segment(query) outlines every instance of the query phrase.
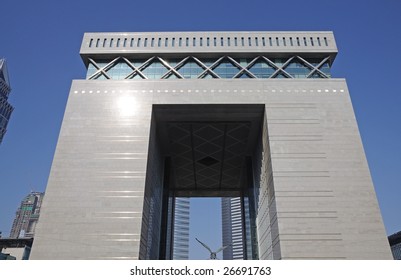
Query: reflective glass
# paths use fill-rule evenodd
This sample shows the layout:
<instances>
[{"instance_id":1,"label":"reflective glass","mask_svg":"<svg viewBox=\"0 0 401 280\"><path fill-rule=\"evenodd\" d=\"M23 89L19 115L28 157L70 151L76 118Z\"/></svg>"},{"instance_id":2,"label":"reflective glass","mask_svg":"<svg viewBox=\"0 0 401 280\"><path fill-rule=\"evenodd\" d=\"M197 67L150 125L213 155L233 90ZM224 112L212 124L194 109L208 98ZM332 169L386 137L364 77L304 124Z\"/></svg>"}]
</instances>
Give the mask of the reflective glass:
<instances>
[{"instance_id":1,"label":"reflective glass","mask_svg":"<svg viewBox=\"0 0 401 280\"><path fill-rule=\"evenodd\" d=\"M318 69L321 71L329 77L331 77L331 70L330 66L328 62L326 62Z\"/></svg>"},{"instance_id":2,"label":"reflective glass","mask_svg":"<svg viewBox=\"0 0 401 280\"><path fill-rule=\"evenodd\" d=\"M156 58L145 67L141 67L149 58L143 59L129 59L131 65L123 59L118 60L114 65L109 65L112 60L97 59L94 63L89 62L86 75L86 79L108 79L103 73L94 74L101 69L107 73L108 77L119 80L126 79L144 79L139 73L132 74L135 70L131 67L136 67L149 79L160 79L170 70L165 66ZM236 58L237 62L241 67L233 63L231 59L227 58L222 59L212 70L214 73L206 73L200 77L201 73L205 70L203 64L198 64L196 59L191 58L187 59L180 67L176 68L178 64L182 61L182 58L166 58L163 60L178 71L182 77L186 79L198 79L216 78L214 74L215 72L221 78L232 78L239 73L242 67L250 65L254 58ZM261 57L246 69L258 78L290 78L283 73L272 76L280 66L282 68L289 58L270 58L271 63ZM316 68L321 62L323 58L303 58L304 61L295 57L282 69L294 78L307 78L313 69L311 65ZM319 67L319 71L312 74L309 78L322 78L331 77L331 68L329 62L326 62ZM219 58L200 58L201 62L208 67L211 67ZM245 72L235 78L254 78ZM166 79L181 78L172 72Z\"/></svg>"},{"instance_id":3,"label":"reflective glass","mask_svg":"<svg viewBox=\"0 0 401 280\"><path fill-rule=\"evenodd\" d=\"M288 77L281 73L277 74L274 78L280 78L278 79L284 78L288 78Z\"/></svg>"},{"instance_id":4,"label":"reflective glass","mask_svg":"<svg viewBox=\"0 0 401 280\"><path fill-rule=\"evenodd\" d=\"M184 65L180 67L177 71L186 79L196 79L204 70L203 68L196 63L193 59L190 59L186 61Z\"/></svg>"},{"instance_id":5,"label":"reflective glass","mask_svg":"<svg viewBox=\"0 0 401 280\"><path fill-rule=\"evenodd\" d=\"M160 79L168 70L161 62L157 60L153 60L150 65L148 65L145 69L141 71L148 79Z\"/></svg>"},{"instance_id":6,"label":"reflective glass","mask_svg":"<svg viewBox=\"0 0 401 280\"><path fill-rule=\"evenodd\" d=\"M223 59L213 70L219 77L224 78L232 78L238 73L240 69L232 64L232 62L227 59Z\"/></svg>"},{"instance_id":7,"label":"reflective glass","mask_svg":"<svg viewBox=\"0 0 401 280\"><path fill-rule=\"evenodd\" d=\"M164 61L170 65L170 66L174 68L178 63L182 61L182 59L164 59Z\"/></svg>"},{"instance_id":8,"label":"reflective glass","mask_svg":"<svg viewBox=\"0 0 401 280\"><path fill-rule=\"evenodd\" d=\"M312 70L304 63L303 62L296 59L293 59L285 68L284 70L294 78L306 78Z\"/></svg>"},{"instance_id":9,"label":"reflective glass","mask_svg":"<svg viewBox=\"0 0 401 280\"><path fill-rule=\"evenodd\" d=\"M272 59L273 63L280 67L284 65L283 64L289 59L283 58L274 58L276 59Z\"/></svg>"},{"instance_id":10,"label":"reflective glass","mask_svg":"<svg viewBox=\"0 0 401 280\"><path fill-rule=\"evenodd\" d=\"M118 62L114 64L111 68L108 69L106 73L110 76L111 79L115 79L119 80L124 79L133 71L131 67L123 61L118 61Z\"/></svg>"},{"instance_id":11,"label":"reflective glass","mask_svg":"<svg viewBox=\"0 0 401 280\"><path fill-rule=\"evenodd\" d=\"M139 67L144 64L146 60L142 59L131 59L129 60L135 67Z\"/></svg>"},{"instance_id":12,"label":"reflective glass","mask_svg":"<svg viewBox=\"0 0 401 280\"><path fill-rule=\"evenodd\" d=\"M134 74L133 76L128 79L145 79L143 77L138 74Z\"/></svg>"},{"instance_id":13,"label":"reflective glass","mask_svg":"<svg viewBox=\"0 0 401 280\"><path fill-rule=\"evenodd\" d=\"M207 74L204 76L202 77L205 79L213 79L217 77L215 77L208 73L209 74Z\"/></svg>"},{"instance_id":14,"label":"reflective glass","mask_svg":"<svg viewBox=\"0 0 401 280\"><path fill-rule=\"evenodd\" d=\"M200 61L208 67L209 67L214 63L215 63L217 59L201 59Z\"/></svg>"},{"instance_id":15,"label":"reflective glass","mask_svg":"<svg viewBox=\"0 0 401 280\"><path fill-rule=\"evenodd\" d=\"M93 79L100 80L106 80L107 78L102 74L100 73L96 75Z\"/></svg>"},{"instance_id":16,"label":"reflective glass","mask_svg":"<svg viewBox=\"0 0 401 280\"><path fill-rule=\"evenodd\" d=\"M252 78L249 74L245 73L243 73L238 77L242 79L247 78Z\"/></svg>"},{"instance_id":17,"label":"reflective glass","mask_svg":"<svg viewBox=\"0 0 401 280\"><path fill-rule=\"evenodd\" d=\"M173 73L171 73L164 79L177 79L180 77L175 76L177 75Z\"/></svg>"},{"instance_id":18,"label":"reflective glass","mask_svg":"<svg viewBox=\"0 0 401 280\"><path fill-rule=\"evenodd\" d=\"M88 66L86 78L88 78L94 74L97 70L97 68L91 63L90 62Z\"/></svg>"},{"instance_id":19,"label":"reflective glass","mask_svg":"<svg viewBox=\"0 0 401 280\"><path fill-rule=\"evenodd\" d=\"M249 70L253 74L258 78L268 78L277 70L271 66L266 62L262 59L260 59L250 67Z\"/></svg>"},{"instance_id":20,"label":"reflective glass","mask_svg":"<svg viewBox=\"0 0 401 280\"><path fill-rule=\"evenodd\" d=\"M237 59L237 61L242 67L246 67L253 59L249 59L239 58L241 59Z\"/></svg>"},{"instance_id":21,"label":"reflective glass","mask_svg":"<svg viewBox=\"0 0 401 280\"><path fill-rule=\"evenodd\" d=\"M323 78L322 75L317 72L313 73L315 74L312 74L311 78Z\"/></svg>"}]
</instances>

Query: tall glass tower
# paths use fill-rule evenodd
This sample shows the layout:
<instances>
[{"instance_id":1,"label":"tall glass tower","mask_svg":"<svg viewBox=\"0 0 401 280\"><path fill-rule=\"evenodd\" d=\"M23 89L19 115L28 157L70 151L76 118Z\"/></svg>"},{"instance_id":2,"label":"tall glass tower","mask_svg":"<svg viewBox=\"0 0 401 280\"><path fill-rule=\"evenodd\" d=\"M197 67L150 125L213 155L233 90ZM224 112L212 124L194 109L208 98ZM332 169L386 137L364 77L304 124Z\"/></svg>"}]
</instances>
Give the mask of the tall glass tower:
<instances>
[{"instance_id":1,"label":"tall glass tower","mask_svg":"<svg viewBox=\"0 0 401 280\"><path fill-rule=\"evenodd\" d=\"M190 198L180 197L175 199L174 227L174 234L173 238L174 241L172 245L173 247L173 260L188 260L189 256L189 244L190 210Z\"/></svg>"},{"instance_id":2,"label":"tall glass tower","mask_svg":"<svg viewBox=\"0 0 401 280\"><path fill-rule=\"evenodd\" d=\"M245 246L244 237L244 228L243 213L241 203L241 198L237 197L233 198L225 197L221 199L222 209L222 232L223 246L230 245L223 252L223 259L228 260L244 259L244 250Z\"/></svg>"},{"instance_id":3,"label":"tall glass tower","mask_svg":"<svg viewBox=\"0 0 401 280\"><path fill-rule=\"evenodd\" d=\"M11 115L13 108L8 102L8 98L11 91L10 85L7 68L5 59L0 59L0 145L6 132L7 125Z\"/></svg>"}]
</instances>

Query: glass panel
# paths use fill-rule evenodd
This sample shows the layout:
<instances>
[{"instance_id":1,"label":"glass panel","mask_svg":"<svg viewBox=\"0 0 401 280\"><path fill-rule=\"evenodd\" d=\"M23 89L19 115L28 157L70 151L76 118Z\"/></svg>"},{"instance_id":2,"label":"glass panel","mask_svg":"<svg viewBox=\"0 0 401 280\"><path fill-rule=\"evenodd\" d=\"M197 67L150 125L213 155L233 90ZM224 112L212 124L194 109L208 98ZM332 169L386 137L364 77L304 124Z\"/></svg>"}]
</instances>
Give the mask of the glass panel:
<instances>
[{"instance_id":1,"label":"glass panel","mask_svg":"<svg viewBox=\"0 0 401 280\"><path fill-rule=\"evenodd\" d=\"M236 59L237 63L238 61L239 63L242 67L246 67L253 59L249 59L239 58L241 59Z\"/></svg>"},{"instance_id":2,"label":"glass panel","mask_svg":"<svg viewBox=\"0 0 401 280\"><path fill-rule=\"evenodd\" d=\"M280 73L273 78L280 78L278 79L283 78L289 78L287 77L281 73Z\"/></svg>"},{"instance_id":3,"label":"glass panel","mask_svg":"<svg viewBox=\"0 0 401 280\"><path fill-rule=\"evenodd\" d=\"M135 74L135 75L129 78L130 79L143 79L145 78L141 78L143 77L138 74Z\"/></svg>"},{"instance_id":4,"label":"glass panel","mask_svg":"<svg viewBox=\"0 0 401 280\"><path fill-rule=\"evenodd\" d=\"M213 79L217 78L215 77L208 73L209 74L207 74L202 78L205 79Z\"/></svg>"},{"instance_id":5,"label":"glass panel","mask_svg":"<svg viewBox=\"0 0 401 280\"><path fill-rule=\"evenodd\" d=\"M87 79L94 74L97 70L97 68L91 63L89 63L87 71L86 79L87 77Z\"/></svg>"},{"instance_id":6,"label":"glass panel","mask_svg":"<svg viewBox=\"0 0 401 280\"><path fill-rule=\"evenodd\" d=\"M248 69L253 74L258 78L268 78L277 70L271 66L266 62L262 59L258 59L253 65L253 66Z\"/></svg>"},{"instance_id":7,"label":"glass panel","mask_svg":"<svg viewBox=\"0 0 401 280\"><path fill-rule=\"evenodd\" d=\"M148 65L145 69L141 71L148 79L160 79L168 70L161 62L157 60L153 60L150 65Z\"/></svg>"},{"instance_id":8,"label":"glass panel","mask_svg":"<svg viewBox=\"0 0 401 280\"><path fill-rule=\"evenodd\" d=\"M186 79L196 79L204 70L201 66L196 63L193 59L188 59L183 66L180 67L177 71Z\"/></svg>"},{"instance_id":9,"label":"glass panel","mask_svg":"<svg viewBox=\"0 0 401 280\"><path fill-rule=\"evenodd\" d=\"M319 69L321 71L329 77L331 77L331 70L330 66L328 62L324 63Z\"/></svg>"},{"instance_id":10,"label":"glass panel","mask_svg":"<svg viewBox=\"0 0 401 280\"><path fill-rule=\"evenodd\" d=\"M164 79L177 79L180 77L176 76L176 74L172 73L171 73Z\"/></svg>"},{"instance_id":11,"label":"glass panel","mask_svg":"<svg viewBox=\"0 0 401 280\"><path fill-rule=\"evenodd\" d=\"M243 79L244 78L253 78L246 73L244 73L240 75L239 78Z\"/></svg>"},{"instance_id":12,"label":"glass panel","mask_svg":"<svg viewBox=\"0 0 401 280\"><path fill-rule=\"evenodd\" d=\"M182 61L182 59L164 59L164 61L170 65L170 66L174 68L178 63Z\"/></svg>"},{"instance_id":13,"label":"glass panel","mask_svg":"<svg viewBox=\"0 0 401 280\"><path fill-rule=\"evenodd\" d=\"M316 72L309 78L323 78L323 76L317 72Z\"/></svg>"},{"instance_id":14,"label":"glass panel","mask_svg":"<svg viewBox=\"0 0 401 280\"><path fill-rule=\"evenodd\" d=\"M233 78L234 75L238 73L240 69L233 65L232 62L225 58L214 68L213 67L213 72L214 72L219 76L222 78Z\"/></svg>"},{"instance_id":15,"label":"glass panel","mask_svg":"<svg viewBox=\"0 0 401 280\"><path fill-rule=\"evenodd\" d=\"M319 69L321 71L329 77L331 77L331 68L329 62L325 62ZM322 60L321 58L310 58L306 59L309 63L316 67L316 66L320 64ZM321 75L318 76L321 77Z\"/></svg>"},{"instance_id":16,"label":"glass panel","mask_svg":"<svg viewBox=\"0 0 401 280\"><path fill-rule=\"evenodd\" d=\"M274 59L271 59L273 63L280 67L284 65L283 64L289 59L285 58L278 58Z\"/></svg>"},{"instance_id":17,"label":"glass panel","mask_svg":"<svg viewBox=\"0 0 401 280\"><path fill-rule=\"evenodd\" d=\"M98 80L106 80L107 78L102 74L100 73L96 75L93 79Z\"/></svg>"},{"instance_id":18,"label":"glass panel","mask_svg":"<svg viewBox=\"0 0 401 280\"><path fill-rule=\"evenodd\" d=\"M217 59L201 59L200 61L208 67L209 67L214 63L215 63Z\"/></svg>"},{"instance_id":19,"label":"glass panel","mask_svg":"<svg viewBox=\"0 0 401 280\"><path fill-rule=\"evenodd\" d=\"M142 65L144 63L145 63L146 60L140 59L141 60L135 59L130 59L129 61L136 67L138 67Z\"/></svg>"},{"instance_id":20,"label":"glass panel","mask_svg":"<svg viewBox=\"0 0 401 280\"><path fill-rule=\"evenodd\" d=\"M305 78L308 76L312 69L309 68L306 64L301 61L297 59L293 59L285 68L284 70L294 78Z\"/></svg>"},{"instance_id":21,"label":"glass panel","mask_svg":"<svg viewBox=\"0 0 401 280\"><path fill-rule=\"evenodd\" d=\"M111 79L121 80L123 79L133 71L131 67L128 66L125 62L120 60L121 61L116 62L112 67L107 70L107 74L109 75Z\"/></svg>"},{"instance_id":22,"label":"glass panel","mask_svg":"<svg viewBox=\"0 0 401 280\"><path fill-rule=\"evenodd\" d=\"M303 58L307 61L312 65L316 67L322 60L323 59L315 58L306 58L308 59Z\"/></svg>"}]
</instances>

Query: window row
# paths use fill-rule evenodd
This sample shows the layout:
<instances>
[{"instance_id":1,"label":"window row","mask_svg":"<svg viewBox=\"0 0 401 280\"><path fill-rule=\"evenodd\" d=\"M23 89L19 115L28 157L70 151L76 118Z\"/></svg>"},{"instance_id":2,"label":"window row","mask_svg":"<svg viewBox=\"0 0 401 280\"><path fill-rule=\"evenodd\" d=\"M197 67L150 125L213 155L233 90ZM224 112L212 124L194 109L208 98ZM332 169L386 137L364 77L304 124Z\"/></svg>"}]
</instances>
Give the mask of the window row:
<instances>
[{"instance_id":1,"label":"window row","mask_svg":"<svg viewBox=\"0 0 401 280\"><path fill-rule=\"evenodd\" d=\"M211 37L167 37L149 38L145 37L125 38L104 38L90 39L89 44L89 48L114 48L155 47L253 47L300 47L329 46L328 37L322 37L310 36L290 37L281 36L273 37L249 36L221 37Z\"/></svg>"},{"instance_id":2,"label":"window row","mask_svg":"<svg viewBox=\"0 0 401 280\"><path fill-rule=\"evenodd\" d=\"M182 59L173 59L154 57L147 59L137 59L117 58L113 60L96 60L90 59L87 74L87 79L114 79L118 80L127 79L188 79L229 78L331 78L329 58L309 58L305 59L300 57L278 58L270 58L263 57L236 59L227 56L216 59L202 59L194 57L189 57Z\"/></svg>"}]
</instances>

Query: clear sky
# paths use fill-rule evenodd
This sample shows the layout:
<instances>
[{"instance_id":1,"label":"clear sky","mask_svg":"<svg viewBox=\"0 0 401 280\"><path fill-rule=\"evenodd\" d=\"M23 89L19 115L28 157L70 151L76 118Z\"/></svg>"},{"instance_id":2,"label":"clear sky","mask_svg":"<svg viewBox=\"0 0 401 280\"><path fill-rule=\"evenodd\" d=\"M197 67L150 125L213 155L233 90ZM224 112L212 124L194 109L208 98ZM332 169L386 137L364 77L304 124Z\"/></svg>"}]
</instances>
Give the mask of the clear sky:
<instances>
[{"instance_id":1,"label":"clear sky","mask_svg":"<svg viewBox=\"0 0 401 280\"><path fill-rule=\"evenodd\" d=\"M339 48L339 53L332 68L332 77L346 78L386 228L388 234L401 230L401 76L401 0L354 0L289 0L285 1L253 0L243 1L231 0L214 0L192 1L188 0L152 1L118 0L109 1L95 0L65 1L43 0L38 1L2 0L0 6L1 13L0 56L7 59L12 90L10 101L15 108L3 142L0 146L0 229L4 236L8 236L15 212L22 198L32 190L44 192L72 79L84 79L86 70L79 56L80 43L84 32L131 31L282 31L333 31ZM204 231L204 226L195 231Z\"/></svg>"}]
</instances>

